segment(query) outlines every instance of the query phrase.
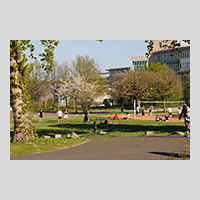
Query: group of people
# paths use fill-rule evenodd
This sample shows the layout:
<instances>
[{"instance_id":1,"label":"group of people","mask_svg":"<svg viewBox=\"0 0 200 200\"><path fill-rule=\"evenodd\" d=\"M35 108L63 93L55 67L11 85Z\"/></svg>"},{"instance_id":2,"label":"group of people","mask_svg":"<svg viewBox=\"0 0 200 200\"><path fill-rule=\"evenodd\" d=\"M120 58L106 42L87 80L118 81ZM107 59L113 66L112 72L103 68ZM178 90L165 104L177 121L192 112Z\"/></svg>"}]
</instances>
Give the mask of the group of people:
<instances>
[{"instance_id":1,"label":"group of people","mask_svg":"<svg viewBox=\"0 0 200 200\"><path fill-rule=\"evenodd\" d=\"M189 137L190 127L190 99L187 98L185 101L185 103L181 111L181 108L178 109L178 117L179 121L182 117L184 117L186 130L186 137ZM64 114L60 108L58 112L57 111L58 118L58 122L62 122L63 115L64 115L64 119L66 122L69 116L69 113L66 106ZM169 105L168 109L169 115L165 115L165 119L164 120L160 117L158 116L156 117L156 121L168 121L169 117L173 116L172 115L172 109ZM84 123L89 122L88 118L89 112L87 109L84 114ZM41 109L39 113L39 121L42 121L44 114L43 110ZM130 117L130 113L129 115L128 111L126 117L124 117L122 118L128 120ZM142 110L142 115L144 118L144 106L142 106L141 112ZM149 111L149 115L151 115L152 109L151 105L148 110ZM139 114L139 106L137 106L136 110L136 114ZM115 113L114 120L120 119L119 118L117 114L116 115Z\"/></svg>"},{"instance_id":2,"label":"group of people","mask_svg":"<svg viewBox=\"0 0 200 200\"><path fill-rule=\"evenodd\" d=\"M59 121L62 122L63 114L64 116L64 121L66 121L66 123L69 115L67 108L66 106L64 113L63 113L61 109L59 109L58 113L57 111L58 119L58 123Z\"/></svg>"},{"instance_id":3,"label":"group of people","mask_svg":"<svg viewBox=\"0 0 200 200\"><path fill-rule=\"evenodd\" d=\"M190 99L188 98L186 98L185 103L183 106L182 111L181 108L178 108L178 118L180 121L183 116L185 124L186 132L185 137L189 137L190 129ZM171 107L168 107L169 117L173 116L172 115L172 111ZM156 118L156 121L162 121L162 117L161 119L158 115ZM164 121L168 121L168 117L166 115Z\"/></svg>"},{"instance_id":4,"label":"group of people","mask_svg":"<svg viewBox=\"0 0 200 200\"><path fill-rule=\"evenodd\" d=\"M143 104L141 109L142 115L143 118L145 115L145 108ZM138 115L140 111L140 107L138 105L136 108L136 117ZM148 115L150 116L152 112L152 107L151 105L148 109Z\"/></svg>"},{"instance_id":5,"label":"group of people","mask_svg":"<svg viewBox=\"0 0 200 200\"><path fill-rule=\"evenodd\" d=\"M126 117L124 117L122 118L128 120L130 117L130 113L129 115L128 111ZM119 118L117 114L116 113L114 116L114 120L120 119Z\"/></svg>"},{"instance_id":6,"label":"group of people","mask_svg":"<svg viewBox=\"0 0 200 200\"><path fill-rule=\"evenodd\" d=\"M60 110L56 113L58 116L58 122L62 122L63 118L64 115L64 121L66 121L66 123L69 116L69 113L67 107L66 107L64 112L63 113L61 109L58 109ZM84 114L85 115L84 118L84 123L89 122L88 117L89 113L90 112L86 110ZM44 117L44 111L41 109L38 114L39 116L39 121L42 122L42 118Z\"/></svg>"},{"instance_id":7,"label":"group of people","mask_svg":"<svg viewBox=\"0 0 200 200\"><path fill-rule=\"evenodd\" d=\"M66 107L64 112L64 114L60 108L58 112L57 111L58 118L58 122L62 122L63 114L64 116L64 121L68 122L67 121L69 113L68 112L67 107ZM41 109L38 114L39 114L39 121L42 122L42 118L44 117L44 111Z\"/></svg>"}]
</instances>

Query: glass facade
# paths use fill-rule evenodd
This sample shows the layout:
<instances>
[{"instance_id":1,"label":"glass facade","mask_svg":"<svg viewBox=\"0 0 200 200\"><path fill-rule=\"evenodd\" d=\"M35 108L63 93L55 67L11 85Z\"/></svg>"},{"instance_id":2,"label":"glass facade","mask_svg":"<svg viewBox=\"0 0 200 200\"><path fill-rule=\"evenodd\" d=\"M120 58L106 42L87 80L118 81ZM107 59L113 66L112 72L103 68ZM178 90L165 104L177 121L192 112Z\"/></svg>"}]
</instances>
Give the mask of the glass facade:
<instances>
[{"instance_id":1,"label":"glass facade","mask_svg":"<svg viewBox=\"0 0 200 200\"><path fill-rule=\"evenodd\" d=\"M141 69L142 67L146 67L148 65L148 61L131 61L131 69L134 70Z\"/></svg>"}]
</instances>

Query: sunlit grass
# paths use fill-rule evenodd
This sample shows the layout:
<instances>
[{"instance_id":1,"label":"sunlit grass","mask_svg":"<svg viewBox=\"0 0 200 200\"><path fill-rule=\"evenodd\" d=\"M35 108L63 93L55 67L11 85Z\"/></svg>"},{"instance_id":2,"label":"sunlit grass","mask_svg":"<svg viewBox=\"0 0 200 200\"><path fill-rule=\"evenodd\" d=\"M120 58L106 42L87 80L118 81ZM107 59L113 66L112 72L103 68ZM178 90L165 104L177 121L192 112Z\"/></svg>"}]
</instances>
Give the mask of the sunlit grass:
<instances>
[{"instance_id":1,"label":"sunlit grass","mask_svg":"<svg viewBox=\"0 0 200 200\"><path fill-rule=\"evenodd\" d=\"M183 122L166 122L160 121L160 122L144 120L135 119L125 120L110 120L108 117L107 119L116 123L111 125L99 124L105 121L97 121L97 131L98 132L94 133L94 121L98 115L90 115L89 119L94 120L89 123L83 124L83 115L70 115L67 122L62 122L58 123L56 116L45 118L40 123L38 119L33 119L33 122L36 127L37 133L39 138L29 141L29 143L24 142L18 143L10 143L10 155L19 155L45 151L54 150L65 147L72 146L87 140L83 138L92 137L114 137L137 136L145 136L145 131L153 131L153 136L166 136L171 134L176 131L185 131L184 124ZM73 133L71 132L75 132L81 138L77 139L66 139L67 135ZM13 132L13 122L11 121L10 128L11 136ZM61 134L62 138L55 138L55 134ZM52 136L48 139L43 138L41 137L45 135ZM103 132L107 133L104 135L99 134L101 128Z\"/></svg>"}]
</instances>

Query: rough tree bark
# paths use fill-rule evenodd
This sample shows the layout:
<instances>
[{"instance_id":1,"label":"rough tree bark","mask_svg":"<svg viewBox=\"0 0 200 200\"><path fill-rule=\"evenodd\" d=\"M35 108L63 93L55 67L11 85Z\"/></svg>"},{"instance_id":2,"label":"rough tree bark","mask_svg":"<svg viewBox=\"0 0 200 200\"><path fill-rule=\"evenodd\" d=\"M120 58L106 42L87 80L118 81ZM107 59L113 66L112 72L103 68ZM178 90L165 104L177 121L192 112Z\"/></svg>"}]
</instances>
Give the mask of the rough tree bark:
<instances>
[{"instance_id":1,"label":"rough tree bark","mask_svg":"<svg viewBox=\"0 0 200 200\"><path fill-rule=\"evenodd\" d=\"M20 74L26 71L23 69L25 60L24 61L25 57L21 62L19 55L17 51L17 46L16 42L12 42L11 45L11 49L17 52L10 52L11 54L9 55L14 55L16 56L11 56L10 61L10 104L12 108L13 113L14 129L14 134L12 138L12 142L20 141L25 140L23 141L28 141L28 140L36 137L37 135L35 131L35 128L31 120L28 116L27 110L28 104L27 99L28 101L28 95L25 89L24 90L23 79Z\"/></svg>"}]
</instances>

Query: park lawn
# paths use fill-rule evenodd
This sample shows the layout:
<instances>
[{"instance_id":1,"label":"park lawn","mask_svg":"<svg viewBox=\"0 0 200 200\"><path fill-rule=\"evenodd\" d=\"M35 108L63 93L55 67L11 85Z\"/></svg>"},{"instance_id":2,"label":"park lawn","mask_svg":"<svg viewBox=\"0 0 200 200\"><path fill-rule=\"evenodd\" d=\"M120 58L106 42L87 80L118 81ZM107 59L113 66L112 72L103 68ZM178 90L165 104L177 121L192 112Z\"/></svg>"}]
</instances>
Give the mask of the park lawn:
<instances>
[{"instance_id":1,"label":"park lawn","mask_svg":"<svg viewBox=\"0 0 200 200\"><path fill-rule=\"evenodd\" d=\"M61 137L63 138L47 138L49 139L42 138L38 138L31 140L28 142L20 142L10 143L10 156L17 155L24 155L39 152L49 151L54 150L62 149L68 147L74 146L74 145L82 143L86 141L88 141L87 140L83 138L72 139L68 139Z\"/></svg>"},{"instance_id":2,"label":"park lawn","mask_svg":"<svg viewBox=\"0 0 200 200\"><path fill-rule=\"evenodd\" d=\"M76 144L81 143L88 140L84 138L95 137L114 137L137 136L145 136L145 131L153 131L153 136L166 136L171 134L176 131L180 131L184 132L185 130L183 122L166 122L160 121L160 122L144 120L135 119L123 120L111 120L107 118L109 122L110 121L114 121L116 123L111 125L99 124L105 121L97 121L97 133L94 133L94 121L98 115L90 115L89 117L92 121L87 124L83 124L83 116L77 115L70 115L67 122L62 122L58 123L56 115L55 117L44 118L42 122L39 122L38 119L33 119L33 123L35 124L37 132L39 138L34 139L29 141L29 143L24 142L18 143L10 143L10 155L20 155L33 153L38 152L53 150L75 145ZM75 132L81 138L75 139L66 139L67 135L73 133L71 132ZM13 133L13 122L11 122L10 128L11 136ZM54 138L56 134L61 134L63 138ZM43 138L41 137L45 135L52 136L48 139ZM107 132L103 135L99 134L101 128L103 132Z\"/></svg>"}]
</instances>

